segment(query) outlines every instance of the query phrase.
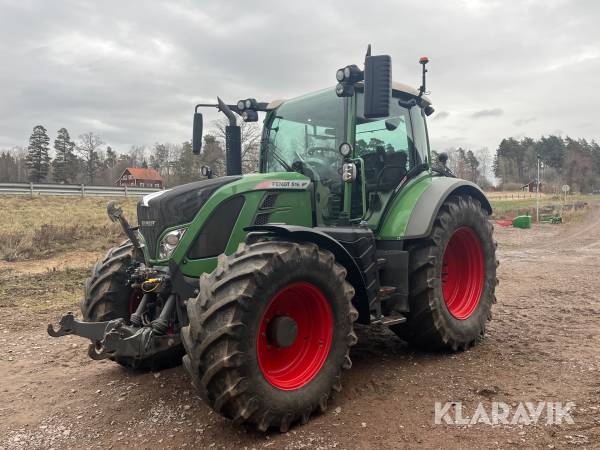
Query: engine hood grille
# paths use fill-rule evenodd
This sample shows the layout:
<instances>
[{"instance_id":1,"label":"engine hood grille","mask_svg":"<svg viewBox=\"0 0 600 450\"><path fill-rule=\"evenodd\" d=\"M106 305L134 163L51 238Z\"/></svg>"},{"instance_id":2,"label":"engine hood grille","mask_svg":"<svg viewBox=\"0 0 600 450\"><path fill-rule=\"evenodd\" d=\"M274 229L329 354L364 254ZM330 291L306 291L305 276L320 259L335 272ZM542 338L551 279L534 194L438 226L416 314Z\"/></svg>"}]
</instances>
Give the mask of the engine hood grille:
<instances>
[{"instance_id":1,"label":"engine hood grille","mask_svg":"<svg viewBox=\"0 0 600 450\"><path fill-rule=\"evenodd\" d=\"M180 224L185 224L191 222L201 208L215 191L224 185L240 179L238 175L194 182L176 187L158 194L153 194L142 199L137 206L138 223L140 231L144 237L151 258L157 258L158 238L165 229Z\"/></svg>"}]
</instances>

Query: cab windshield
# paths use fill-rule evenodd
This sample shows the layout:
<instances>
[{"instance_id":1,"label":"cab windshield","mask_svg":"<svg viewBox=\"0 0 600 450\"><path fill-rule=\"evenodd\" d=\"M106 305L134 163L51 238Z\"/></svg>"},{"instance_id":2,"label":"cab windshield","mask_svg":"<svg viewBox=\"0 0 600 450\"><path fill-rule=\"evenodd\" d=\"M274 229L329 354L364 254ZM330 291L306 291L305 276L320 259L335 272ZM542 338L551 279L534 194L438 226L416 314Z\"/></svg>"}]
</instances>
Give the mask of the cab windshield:
<instances>
[{"instance_id":1,"label":"cab windshield","mask_svg":"<svg viewBox=\"0 0 600 450\"><path fill-rule=\"evenodd\" d=\"M285 102L268 116L265 125L261 166L262 172L276 172L295 170L304 174L315 182L315 196L318 204L316 220L318 224L333 224L341 212L343 186L341 176L342 157L337 151L344 138L344 103L335 93L334 87L310 94Z\"/></svg>"},{"instance_id":2,"label":"cab windshield","mask_svg":"<svg viewBox=\"0 0 600 450\"><path fill-rule=\"evenodd\" d=\"M333 88L324 90L287 101L274 111L267 121L265 133L266 141L266 149L263 170L267 172L272 172L288 170L295 163L300 162L314 169L321 178L328 178L337 172L336 168L342 164L341 158L337 150L343 139L344 125L344 113L343 102L337 97Z\"/></svg>"}]
</instances>

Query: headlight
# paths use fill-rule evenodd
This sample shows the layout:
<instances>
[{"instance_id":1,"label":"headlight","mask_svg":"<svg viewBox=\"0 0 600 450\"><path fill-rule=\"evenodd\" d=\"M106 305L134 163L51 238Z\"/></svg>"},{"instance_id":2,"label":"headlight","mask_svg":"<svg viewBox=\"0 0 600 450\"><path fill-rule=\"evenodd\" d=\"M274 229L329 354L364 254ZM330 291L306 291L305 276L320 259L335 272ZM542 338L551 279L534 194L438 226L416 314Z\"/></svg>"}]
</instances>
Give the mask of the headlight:
<instances>
[{"instance_id":1,"label":"headlight","mask_svg":"<svg viewBox=\"0 0 600 450\"><path fill-rule=\"evenodd\" d=\"M177 246L182 236L185 234L186 228L179 228L181 229L173 230L164 235L160 242L159 247L159 259L166 259L170 258L170 257Z\"/></svg>"}]
</instances>

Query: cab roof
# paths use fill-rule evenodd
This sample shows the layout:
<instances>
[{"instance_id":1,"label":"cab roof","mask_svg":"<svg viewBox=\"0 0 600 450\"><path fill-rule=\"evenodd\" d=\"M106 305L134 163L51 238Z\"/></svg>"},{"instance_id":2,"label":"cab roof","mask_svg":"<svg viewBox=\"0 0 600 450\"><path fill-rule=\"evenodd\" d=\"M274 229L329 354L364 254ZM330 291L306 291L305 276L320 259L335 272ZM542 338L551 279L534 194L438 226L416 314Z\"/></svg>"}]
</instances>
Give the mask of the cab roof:
<instances>
[{"instance_id":1,"label":"cab roof","mask_svg":"<svg viewBox=\"0 0 600 450\"><path fill-rule=\"evenodd\" d=\"M418 97L419 93L418 89L413 88L413 87L403 83L392 81L392 91L405 93L413 96ZM288 99L276 99L269 102L267 106L267 110L271 110L278 107ZM431 100L426 96L421 97L425 103L431 105ZM358 85L362 85L362 83L357 83Z\"/></svg>"}]
</instances>

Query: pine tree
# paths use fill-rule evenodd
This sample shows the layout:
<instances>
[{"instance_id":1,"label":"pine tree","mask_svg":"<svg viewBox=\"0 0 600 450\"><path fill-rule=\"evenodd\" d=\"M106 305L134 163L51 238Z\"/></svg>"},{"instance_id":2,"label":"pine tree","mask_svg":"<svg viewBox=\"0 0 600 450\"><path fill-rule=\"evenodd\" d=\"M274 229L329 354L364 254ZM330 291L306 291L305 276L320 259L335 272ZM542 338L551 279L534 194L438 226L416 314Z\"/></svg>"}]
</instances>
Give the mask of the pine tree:
<instances>
[{"instance_id":1,"label":"pine tree","mask_svg":"<svg viewBox=\"0 0 600 450\"><path fill-rule=\"evenodd\" d=\"M38 125L34 127L29 140L28 153L26 161L29 172L29 180L33 182L39 182L45 179L48 173L50 164L49 147L50 139L47 134L47 130L42 125Z\"/></svg>"},{"instance_id":2,"label":"pine tree","mask_svg":"<svg viewBox=\"0 0 600 450\"><path fill-rule=\"evenodd\" d=\"M56 182L63 183L68 183L73 182L77 174L77 165L76 158L73 152L75 145L71 140L67 129L63 128L58 130L57 136L54 142L54 147L56 154L55 158L52 163L53 171L53 177Z\"/></svg>"}]
</instances>

